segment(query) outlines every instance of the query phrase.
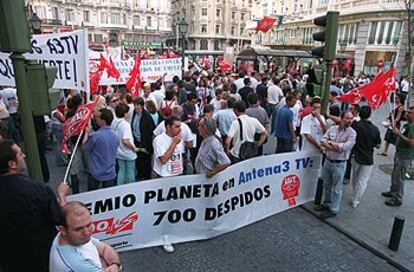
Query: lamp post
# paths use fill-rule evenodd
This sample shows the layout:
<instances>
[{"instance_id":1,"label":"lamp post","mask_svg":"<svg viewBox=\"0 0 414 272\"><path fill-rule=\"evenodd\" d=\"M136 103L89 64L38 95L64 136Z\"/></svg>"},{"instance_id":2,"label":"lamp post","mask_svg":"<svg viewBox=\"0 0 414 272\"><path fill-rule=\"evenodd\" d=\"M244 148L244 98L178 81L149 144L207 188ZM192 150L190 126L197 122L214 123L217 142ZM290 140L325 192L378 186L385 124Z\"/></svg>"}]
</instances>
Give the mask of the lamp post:
<instances>
[{"instance_id":1,"label":"lamp post","mask_svg":"<svg viewBox=\"0 0 414 272\"><path fill-rule=\"evenodd\" d=\"M40 18L38 17L36 13L33 13L30 19L29 20L30 25L33 34L41 34L41 30L42 22Z\"/></svg>"},{"instance_id":2,"label":"lamp post","mask_svg":"<svg viewBox=\"0 0 414 272\"><path fill-rule=\"evenodd\" d=\"M181 43L182 55L181 53L182 61L182 79L184 78L185 68L184 61L185 63L185 36L187 33L187 29L188 25L185 20L184 17L178 24L181 37Z\"/></svg>"}]
</instances>

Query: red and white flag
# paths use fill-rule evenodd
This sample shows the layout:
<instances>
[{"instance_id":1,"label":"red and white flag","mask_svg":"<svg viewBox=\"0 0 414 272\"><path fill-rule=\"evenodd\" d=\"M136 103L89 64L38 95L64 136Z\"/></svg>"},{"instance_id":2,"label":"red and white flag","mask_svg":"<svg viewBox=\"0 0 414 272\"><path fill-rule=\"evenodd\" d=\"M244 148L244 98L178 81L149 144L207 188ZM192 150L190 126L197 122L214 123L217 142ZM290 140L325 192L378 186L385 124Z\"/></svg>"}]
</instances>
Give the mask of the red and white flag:
<instances>
[{"instance_id":1,"label":"red and white flag","mask_svg":"<svg viewBox=\"0 0 414 272\"><path fill-rule=\"evenodd\" d=\"M135 63L133 68L130 72L129 75L130 77L126 83L126 86L130 92L132 97L138 97L141 86L141 80L140 69L141 61L140 52L138 51L136 55Z\"/></svg>"},{"instance_id":2,"label":"red and white flag","mask_svg":"<svg viewBox=\"0 0 414 272\"><path fill-rule=\"evenodd\" d=\"M120 78L120 74L118 70L117 70L111 57L110 58L109 62L106 63L106 69L108 76L113 78L118 79Z\"/></svg>"},{"instance_id":3,"label":"red and white flag","mask_svg":"<svg viewBox=\"0 0 414 272\"><path fill-rule=\"evenodd\" d=\"M379 107L387 101L389 94L397 89L395 78L395 67L393 67L386 72L381 72L377 74L373 81L365 86L367 87L360 91L361 96L365 98L370 107L374 110L378 109Z\"/></svg>"},{"instance_id":4,"label":"red and white flag","mask_svg":"<svg viewBox=\"0 0 414 272\"><path fill-rule=\"evenodd\" d=\"M71 137L78 135L83 131L88 124L98 100L98 96L93 102L83 105L79 106L74 116L68 119L63 123L61 128L63 137L61 144L61 149L63 153L71 154L71 152L67 144L67 143Z\"/></svg>"},{"instance_id":5,"label":"red and white flag","mask_svg":"<svg viewBox=\"0 0 414 272\"><path fill-rule=\"evenodd\" d=\"M260 21L256 27L256 31L268 32L272 27L273 25L276 21L276 19L271 17L266 16L261 20Z\"/></svg>"}]
</instances>

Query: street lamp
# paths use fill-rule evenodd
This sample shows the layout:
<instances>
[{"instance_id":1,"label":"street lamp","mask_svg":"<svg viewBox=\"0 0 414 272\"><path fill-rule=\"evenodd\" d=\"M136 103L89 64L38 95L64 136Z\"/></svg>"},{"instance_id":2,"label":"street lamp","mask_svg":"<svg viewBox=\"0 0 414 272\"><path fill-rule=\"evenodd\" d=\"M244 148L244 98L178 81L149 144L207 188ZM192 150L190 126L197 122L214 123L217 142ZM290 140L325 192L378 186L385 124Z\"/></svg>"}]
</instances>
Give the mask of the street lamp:
<instances>
[{"instance_id":1,"label":"street lamp","mask_svg":"<svg viewBox=\"0 0 414 272\"><path fill-rule=\"evenodd\" d=\"M184 68L185 54L185 36L187 32L187 29L188 25L185 20L184 17L178 24L179 27L179 31L181 35L181 40L182 58L182 79L184 79L185 67Z\"/></svg>"},{"instance_id":2,"label":"street lamp","mask_svg":"<svg viewBox=\"0 0 414 272\"><path fill-rule=\"evenodd\" d=\"M344 39L343 39L339 41L340 50L341 50L343 54L347 46L347 41Z\"/></svg>"},{"instance_id":3,"label":"street lamp","mask_svg":"<svg viewBox=\"0 0 414 272\"><path fill-rule=\"evenodd\" d=\"M36 13L33 13L29 21L33 34L41 34L41 32L42 20L38 17Z\"/></svg>"}]
</instances>

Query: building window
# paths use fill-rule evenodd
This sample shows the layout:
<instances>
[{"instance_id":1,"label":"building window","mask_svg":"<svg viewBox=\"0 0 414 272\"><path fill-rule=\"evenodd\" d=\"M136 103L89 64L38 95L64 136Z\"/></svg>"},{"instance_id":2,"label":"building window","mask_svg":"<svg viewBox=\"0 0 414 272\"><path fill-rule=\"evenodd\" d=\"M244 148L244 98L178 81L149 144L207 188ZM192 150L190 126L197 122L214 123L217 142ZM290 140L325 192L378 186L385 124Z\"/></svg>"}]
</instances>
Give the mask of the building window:
<instances>
[{"instance_id":1,"label":"building window","mask_svg":"<svg viewBox=\"0 0 414 272\"><path fill-rule=\"evenodd\" d=\"M312 44L313 40L312 33L313 33L313 29L311 28L307 28L303 29L303 44L307 45Z\"/></svg>"},{"instance_id":2,"label":"building window","mask_svg":"<svg viewBox=\"0 0 414 272\"><path fill-rule=\"evenodd\" d=\"M215 29L215 33L218 34L220 34L220 30L221 26L220 25L216 25Z\"/></svg>"},{"instance_id":3,"label":"building window","mask_svg":"<svg viewBox=\"0 0 414 272\"><path fill-rule=\"evenodd\" d=\"M347 44L348 45L352 45L356 44L358 27L358 24L344 24L346 25L341 25L339 26L338 35L338 45L341 41L345 41Z\"/></svg>"},{"instance_id":4,"label":"building window","mask_svg":"<svg viewBox=\"0 0 414 272\"><path fill-rule=\"evenodd\" d=\"M201 25L201 33L205 34L206 32L207 34L207 25Z\"/></svg>"},{"instance_id":5,"label":"building window","mask_svg":"<svg viewBox=\"0 0 414 272\"><path fill-rule=\"evenodd\" d=\"M118 13L111 13L111 24L121 24L121 15Z\"/></svg>"},{"instance_id":6,"label":"building window","mask_svg":"<svg viewBox=\"0 0 414 272\"><path fill-rule=\"evenodd\" d=\"M220 41L219 40L215 40L214 43L214 50L216 50L216 51L221 49L220 46Z\"/></svg>"},{"instance_id":7,"label":"building window","mask_svg":"<svg viewBox=\"0 0 414 272\"><path fill-rule=\"evenodd\" d=\"M52 10L52 19L57 19L55 20L59 19L59 14L58 7L53 7Z\"/></svg>"},{"instance_id":8,"label":"building window","mask_svg":"<svg viewBox=\"0 0 414 272\"><path fill-rule=\"evenodd\" d=\"M107 14L106 12L102 12L101 15L101 22L102 24L106 24L108 23L108 19Z\"/></svg>"},{"instance_id":9,"label":"building window","mask_svg":"<svg viewBox=\"0 0 414 272\"><path fill-rule=\"evenodd\" d=\"M220 18L221 16L221 9L216 9L216 17Z\"/></svg>"},{"instance_id":10,"label":"building window","mask_svg":"<svg viewBox=\"0 0 414 272\"><path fill-rule=\"evenodd\" d=\"M206 39L201 39L200 42L200 50L208 50L208 40Z\"/></svg>"},{"instance_id":11,"label":"building window","mask_svg":"<svg viewBox=\"0 0 414 272\"><path fill-rule=\"evenodd\" d=\"M90 22L90 15L89 11L85 10L87 11L83 11L83 21L86 22Z\"/></svg>"},{"instance_id":12,"label":"building window","mask_svg":"<svg viewBox=\"0 0 414 272\"><path fill-rule=\"evenodd\" d=\"M150 27L152 26L152 19L149 15L147 18L147 26Z\"/></svg>"},{"instance_id":13,"label":"building window","mask_svg":"<svg viewBox=\"0 0 414 272\"><path fill-rule=\"evenodd\" d=\"M233 11L231 17L233 19L237 18L236 17L236 12Z\"/></svg>"},{"instance_id":14,"label":"building window","mask_svg":"<svg viewBox=\"0 0 414 272\"><path fill-rule=\"evenodd\" d=\"M207 16L207 12L208 14L207 9L208 8L202 8L201 11L201 15L203 16Z\"/></svg>"},{"instance_id":15,"label":"building window","mask_svg":"<svg viewBox=\"0 0 414 272\"><path fill-rule=\"evenodd\" d=\"M88 41L89 43L93 42L93 34L92 33L88 33Z\"/></svg>"},{"instance_id":16,"label":"building window","mask_svg":"<svg viewBox=\"0 0 414 272\"><path fill-rule=\"evenodd\" d=\"M94 41L97 43L101 43L103 42L103 38L102 34L94 34Z\"/></svg>"},{"instance_id":17,"label":"building window","mask_svg":"<svg viewBox=\"0 0 414 272\"><path fill-rule=\"evenodd\" d=\"M65 20L68 21L73 21L73 10L71 9L66 9L65 12Z\"/></svg>"},{"instance_id":18,"label":"building window","mask_svg":"<svg viewBox=\"0 0 414 272\"><path fill-rule=\"evenodd\" d=\"M240 35L243 36L244 34L245 26L240 26Z\"/></svg>"},{"instance_id":19,"label":"building window","mask_svg":"<svg viewBox=\"0 0 414 272\"><path fill-rule=\"evenodd\" d=\"M34 8L35 12L40 19L46 19L46 11L45 6L35 6Z\"/></svg>"},{"instance_id":20,"label":"building window","mask_svg":"<svg viewBox=\"0 0 414 272\"><path fill-rule=\"evenodd\" d=\"M231 26L231 35L233 35L234 37L235 33L235 26Z\"/></svg>"},{"instance_id":21,"label":"building window","mask_svg":"<svg viewBox=\"0 0 414 272\"><path fill-rule=\"evenodd\" d=\"M241 21L244 21L245 19L245 13L241 13Z\"/></svg>"},{"instance_id":22,"label":"building window","mask_svg":"<svg viewBox=\"0 0 414 272\"><path fill-rule=\"evenodd\" d=\"M134 15L133 18L133 25L140 26L140 16L136 15Z\"/></svg>"},{"instance_id":23,"label":"building window","mask_svg":"<svg viewBox=\"0 0 414 272\"><path fill-rule=\"evenodd\" d=\"M368 44L373 45L398 45L399 41L401 29L401 25L402 25L401 21L377 21L375 22L371 22L368 40Z\"/></svg>"},{"instance_id":24,"label":"building window","mask_svg":"<svg viewBox=\"0 0 414 272\"><path fill-rule=\"evenodd\" d=\"M126 14L122 14L122 24L125 25L127 24L127 19Z\"/></svg>"}]
</instances>

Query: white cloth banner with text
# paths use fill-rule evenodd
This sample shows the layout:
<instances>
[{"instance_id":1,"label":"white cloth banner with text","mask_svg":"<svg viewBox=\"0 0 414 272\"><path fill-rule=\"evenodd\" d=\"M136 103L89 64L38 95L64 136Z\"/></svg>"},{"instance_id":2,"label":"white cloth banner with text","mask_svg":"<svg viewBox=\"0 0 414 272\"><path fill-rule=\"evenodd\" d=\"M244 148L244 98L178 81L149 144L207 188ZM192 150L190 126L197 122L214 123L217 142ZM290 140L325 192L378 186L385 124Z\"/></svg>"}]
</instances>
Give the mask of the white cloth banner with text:
<instances>
[{"instance_id":1,"label":"white cloth banner with text","mask_svg":"<svg viewBox=\"0 0 414 272\"><path fill-rule=\"evenodd\" d=\"M142 80L148 82L154 82L160 78L166 73L165 81L171 82L174 76L178 76L181 78L182 71L181 60L180 58L173 58L169 59L142 59L141 62L141 68L140 68ZM134 65L134 58L129 60L114 60L114 64L121 76L118 80L114 78L109 78L105 72L104 72L99 85L114 85L125 84L129 77L129 74ZM94 69L99 65L99 60L90 60L90 69Z\"/></svg>"},{"instance_id":2,"label":"white cloth banner with text","mask_svg":"<svg viewBox=\"0 0 414 272\"><path fill-rule=\"evenodd\" d=\"M160 245L166 242L175 243L211 238L237 229L283 211L313 200L315 195L318 174L321 164L321 155L316 153L302 152L295 152L276 155L264 156L241 162L232 166L210 179L203 175L192 175L149 180L70 196L68 200L77 200L86 204L92 215L94 237L106 242L121 251Z\"/></svg>"},{"instance_id":3,"label":"white cloth banner with text","mask_svg":"<svg viewBox=\"0 0 414 272\"><path fill-rule=\"evenodd\" d=\"M51 66L56 66L58 70L56 79L52 88L59 89L66 89L87 90L89 85L88 66L88 51L87 30L78 30L73 32L55 33L51 34L33 35L31 42L33 52L24 54L24 57L29 60L38 60L39 63L43 63L46 67ZM15 86L12 62L9 57L11 53L0 53L0 86Z\"/></svg>"}]
</instances>

